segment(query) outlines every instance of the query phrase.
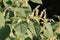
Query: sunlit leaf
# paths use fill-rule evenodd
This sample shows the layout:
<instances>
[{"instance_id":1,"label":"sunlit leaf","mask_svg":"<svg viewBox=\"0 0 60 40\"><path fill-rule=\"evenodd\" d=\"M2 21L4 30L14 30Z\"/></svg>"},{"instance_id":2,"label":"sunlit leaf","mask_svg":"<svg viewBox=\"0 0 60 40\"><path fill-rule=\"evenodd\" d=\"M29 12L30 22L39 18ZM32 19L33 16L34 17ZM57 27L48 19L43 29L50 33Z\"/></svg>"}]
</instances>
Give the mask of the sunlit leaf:
<instances>
[{"instance_id":1,"label":"sunlit leaf","mask_svg":"<svg viewBox=\"0 0 60 40\"><path fill-rule=\"evenodd\" d=\"M26 15L23 8L17 8L16 11L16 16L21 17L26 17Z\"/></svg>"},{"instance_id":2,"label":"sunlit leaf","mask_svg":"<svg viewBox=\"0 0 60 40\"><path fill-rule=\"evenodd\" d=\"M5 25L5 20L3 15L0 11L0 28Z\"/></svg>"},{"instance_id":3,"label":"sunlit leaf","mask_svg":"<svg viewBox=\"0 0 60 40\"><path fill-rule=\"evenodd\" d=\"M5 39L7 40L16 40L18 39L8 37L8 38Z\"/></svg>"},{"instance_id":4,"label":"sunlit leaf","mask_svg":"<svg viewBox=\"0 0 60 40\"><path fill-rule=\"evenodd\" d=\"M44 35L49 38L53 37L54 35L53 36L53 31L52 27L50 23L45 23L46 31L45 29Z\"/></svg>"},{"instance_id":5,"label":"sunlit leaf","mask_svg":"<svg viewBox=\"0 0 60 40\"><path fill-rule=\"evenodd\" d=\"M42 4L42 0L31 0L32 2Z\"/></svg>"},{"instance_id":6,"label":"sunlit leaf","mask_svg":"<svg viewBox=\"0 0 60 40\"><path fill-rule=\"evenodd\" d=\"M34 33L35 37L36 35L37 37L34 25L32 21L30 21L28 25L29 28L33 35Z\"/></svg>"},{"instance_id":7,"label":"sunlit leaf","mask_svg":"<svg viewBox=\"0 0 60 40\"><path fill-rule=\"evenodd\" d=\"M26 34L27 28L27 23L24 21L21 22L17 24L16 25L14 29L15 30L15 34L18 38L22 38L25 39L26 37L25 32Z\"/></svg>"},{"instance_id":8,"label":"sunlit leaf","mask_svg":"<svg viewBox=\"0 0 60 40\"><path fill-rule=\"evenodd\" d=\"M31 32L29 32L31 31L27 29L28 38L29 36L32 40L33 38L33 36Z\"/></svg>"},{"instance_id":9,"label":"sunlit leaf","mask_svg":"<svg viewBox=\"0 0 60 40\"><path fill-rule=\"evenodd\" d=\"M16 25L14 29L15 31L25 33L27 29L27 23L24 21L21 22L17 24Z\"/></svg>"},{"instance_id":10,"label":"sunlit leaf","mask_svg":"<svg viewBox=\"0 0 60 40\"><path fill-rule=\"evenodd\" d=\"M23 33L17 32L15 33L17 37L18 38L20 38L25 39L26 37L27 36Z\"/></svg>"}]
</instances>

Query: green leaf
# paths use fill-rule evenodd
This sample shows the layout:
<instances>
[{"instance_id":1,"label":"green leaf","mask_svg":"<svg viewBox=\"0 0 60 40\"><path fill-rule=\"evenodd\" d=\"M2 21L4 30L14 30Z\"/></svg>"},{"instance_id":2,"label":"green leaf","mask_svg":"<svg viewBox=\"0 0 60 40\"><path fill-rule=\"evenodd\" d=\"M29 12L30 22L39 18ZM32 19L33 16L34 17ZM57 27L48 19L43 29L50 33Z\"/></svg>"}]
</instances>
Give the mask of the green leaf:
<instances>
[{"instance_id":1,"label":"green leaf","mask_svg":"<svg viewBox=\"0 0 60 40\"><path fill-rule=\"evenodd\" d=\"M5 20L3 15L0 11L0 28L5 25Z\"/></svg>"},{"instance_id":2,"label":"green leaf","mask_svg":"<svg viewBox=\"0 0 60 40\"><path fill-rule=\"evenodd\" d=\"M18 0L11 0L12 2L16 2Z\"/></svg>"},{"instance_id":3,"label":"green leaf","mask_svg":"<svg viewBox=\"0 0 60 40\"><path fill-rule=\"evenodd\" d=\"M23 8L27 16L33 11L30 10L32 10L30 6L30 5L25 6L27 5L23 6L20 7Z\"/></svg>"},{"instance_id":4,"label":"green leaf","mask_svg":"<svg viewBox=\"0 0 60 40\"><path fill-rule=\"evenodd\" d=\"M17 8L16 11L16 16L19 17L26 17L26 15L23 8Z\"/></svg>"},{"instance_id":5,"label":"green leaf","mask_svg":"<svg viewBox=\"0 0 60 40\"><path fill-rule=\"evenodd\" d=\"M26 37L27 36L23 33L17 32L15 33L17 37L18 38L20 38L25 39Z\"/></svg>"},{"instance_id":6,"label":"green leaf","mask_svg":"<svg viewBox=\"0 0 60 40\"><path fill-rule=\"evenodd\" d=\"M45 30L44 32L44 36L45 36L49 38L50 38L50 35L48 31L49 30Z\"/></svg>"},{"instance_id":7,"label":"green leaf","mask_svg":"<svg viewBox=\"0 0 60 40\"><path fill-rule=\"evenodd\" d=\"M33 34L36 36L37 36L34 25L32 21L30 21L28 25L28 27L32 33Z\"/></svg>"},{"instance_id":8,"label":"green leaf","mask_svg":"<svg viewBox=\"0 0 60 40\"><path fill-rule=\"evenodd\" d=\"M35 21L34 24L35 30L38 36L39 34L40 36L40 27L41 27L39 23Z\"/></svg>"},{"instance_id":9,"label":"green leaf","mask_svg":"<svg viewBox=\"0 0 60 40\"><path fill-rule=\"evenodd\" d=\"M33 36L31 32L29 32L31 31L27 29L27 33L29 38L33 39Z\"/></svg>"},{"instance_id":10,"label":"green leaf","mask_svg":"<svg viewBox=\"0 0 60 40\"><path fill-rule=\"evenodd\" d=\"M27 28L27 23L24 21L21 22L17 24L16 25L14 29L15 31L15 35L19 38L25 39L26 37L25 32L26 34Z\"/></svg>"},{"instance_id":11,"label":"green leaf","mask_svg":"<svg viewBox=\"0 0 60 40\"><path fill-rule=\"evenodd\" d=\"M14 17L14 12L13 11L9 11L5 14L5 18L8 19L12 17Z\"/></svg>"},{"instance_id":12,"label":"green leaf","mask_svg":"<svg viewBox=\"0 0 60 40\"><path fill-rule=\"evenodd\" d=\"M28 37L24 40L32 40L32 39Z\"/></svg>"},{"instance_id":13,"label":"green leaf","mask_svg":"<svg viewBox=\"0 0 60 40\"><path fill-rule=\"evenodd\" d=\"M23 33L26 33L27 27L28 26L26 22L24 21L21 22L17 24L16 25L14 29L15 31Z\"/></svg>"},{"instance_id":14,"label":"green leaf","mask_svg":"<svg viewBox=\"0 0 60 40\"><path fill-rule=\"evenodd\" d=\"M10 27L8 25L4 25L6 26L0 29L0 39L3 40L4 40L9 36L10 32Z\"/></svg>"},{"instance_id":15,"label":"green leaf","mask_svg":"<svg viewBox=\"0 0 60 40\"><path fill-rule=\"evenodd\" d=\"M49 38L51 38L51 36L48 31L49 30L45 30L44 33L45 36Z\"/></svg>"},{"instance_id":16,"label":"green leaf","mask_svg":"<svg viewBox=\"0 0 60 40\"><path fill-rule=\"evenodd\" d=\"M55 22L51 22L51 25L53 29L56 29L59 25Z\"/></svg>"},{"instance_id":17,"label":"green leaf","mask_svg":"<svg viewBox=\"0 0 60 40\"><path fill-rule=\"evenodd\" d=\"M3 10L0 6L0 12L3 12Z\"/></svg>"},{"instance_id":18,"label":"green leaf","mask_svg":"<svg viewBox=\"0 0 60 40\"><path fill-rule=\"evenodd\" d=\"M10 38L6 38L6 40L10 40Z\"/></svg>"},{"instance_id":19,"label":"green leaf","mask_svg":"<svg viewBox=\"0 0 60 40\"><path fill-rule=\"evenodd\" d=\"M42 4L42 0L31 0L32 2Z\"/></svg>"},{"instance_id":20,"label":"green leaf","mask_svg":"<svg viewBox=\"0 0 60 40\"><path fill-rule=\"evenodd\" d=\"M44 31L44 35L49 38L54 37L53 32L53 31L52 27L50 23L45 23L46 30Z\"/></svg>"},{"instance_id":21,"label":"green leaf","mask_svg":"<svg viewBox=\"0 0 60 40\"><path fill-rule=\"evenodd\" d=\"M5 39L7 40L18 40L15 38L8 37L8 38Z\"/></svg>"}]
</instances>

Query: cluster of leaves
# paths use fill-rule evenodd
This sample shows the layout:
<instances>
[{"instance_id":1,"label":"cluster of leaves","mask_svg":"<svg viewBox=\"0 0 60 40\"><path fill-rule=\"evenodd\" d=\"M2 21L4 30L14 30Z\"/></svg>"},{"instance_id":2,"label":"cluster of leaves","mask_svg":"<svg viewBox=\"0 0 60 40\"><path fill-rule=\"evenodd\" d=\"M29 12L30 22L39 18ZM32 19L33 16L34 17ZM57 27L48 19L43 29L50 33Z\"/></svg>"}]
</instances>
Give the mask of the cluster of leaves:
<instances>
[{"instance_id":1,"label":"cluster of leaves","mask_svg":"<svg viewBox=\"0 0 60 40\"><path fill-rule=\"evenodd\" d=\"M0 40L60 40L59 36L60 38L60 22L55 22L55 21L51 19L47 19L46 16L46 11L45 10L47 9L45 9L42 11L40 16L38 16L38 11L39 13L38 7L40 7L40 5L37 6L33 11L32 13L31 8L29 4L28 3L29 0L0 0ZM38 0L30 0L36 3L38 3L42 4L42 1L40 0L36 1ZM44 17L42 19L42 17L44 13ZM39 21L42 20L41 22ZM42 25L43 23L43 27ZM34 14L35 14L35 15L34 16ZM59 16L59 18L60 18L60 17ZM48 21L49 21L49 22L48 23ZM41 24L40 25L40 23L41 23Z\"/></svg>"}]
</instances>

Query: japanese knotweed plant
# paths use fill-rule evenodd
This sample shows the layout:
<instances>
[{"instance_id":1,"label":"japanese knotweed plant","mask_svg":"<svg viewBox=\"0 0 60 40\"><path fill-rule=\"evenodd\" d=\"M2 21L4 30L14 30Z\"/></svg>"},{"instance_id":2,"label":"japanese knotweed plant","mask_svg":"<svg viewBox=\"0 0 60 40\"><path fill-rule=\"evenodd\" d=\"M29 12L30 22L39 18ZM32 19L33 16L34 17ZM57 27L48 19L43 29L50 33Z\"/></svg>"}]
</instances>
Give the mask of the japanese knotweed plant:
<instances>
[{"instance_id":1,"label":"japanese knotweed plant","mask_svg":"<svg viewBox=\"0 0 60 40\"><path fill-rule=\"evenodd\" d=\"M30 5L28 3L29 0L0 0L0 40L60 40L59 36L60 36L59 34L60 34L60 22L56 22L53 19L48 19L46 18L46 9L43 10L42 12L40 12L40 15L38 16L39 10L38 9L40 7L40 5L37 6L32 12ZM37 0L31 0L32 2L34 2L34 3L39 3L42 4L42 1L40 0L37 1ZM60 17L58 16L59 19ZM42 18L42 16L44 17ZM42 23L43 25L41 25ZM44 15L44 16L43 15ZM42 20L42 21L41 21Z\"/></svg>"}]
</instances>

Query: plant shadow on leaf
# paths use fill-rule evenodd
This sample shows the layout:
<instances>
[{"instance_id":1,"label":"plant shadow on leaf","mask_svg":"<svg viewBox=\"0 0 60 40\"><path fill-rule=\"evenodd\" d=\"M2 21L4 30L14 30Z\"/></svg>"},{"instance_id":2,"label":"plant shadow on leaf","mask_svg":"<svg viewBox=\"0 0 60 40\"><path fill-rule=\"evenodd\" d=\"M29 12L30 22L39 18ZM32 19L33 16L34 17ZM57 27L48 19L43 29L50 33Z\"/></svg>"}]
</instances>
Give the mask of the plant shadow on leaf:
<instances>
[{"instance_id":1,"label":"plant shadow on leaf","mask_svg":"<svg viewBox=\"0 0 60 40\"><path fill-rule=\"evenodd\" d=\"M10 31L10 29L8 25L4 25L6 26L0 29L0 38L1 40L5 40L9 35Z\"/></svg>"},{"instance_id":2,"label":"plant shadow on leaf","mask_svg":"<svg viewBox=\"0 0 60 40\"><path fill-rule=\"evenodd\" d=\"M9 0L10 1L6 2L7 4L11 5L13 3Z\"/></svg>"},{"instance_id":3,"label":"plant shadow on leaf","mask_svg":"<svg viewBox=\"0 0 60 40\"><path fill-rule=\"evenodd\" d=\"M57 39L60 39L60 34L57 34Z\"/></svg>"},{"instance_id":4,"label":"plant shadow on leaf","mask_svg":"<svg viewBox=\"0 0 60 40\"><path fill-rule=\"evenodd\" d=\"M14 12L12 11L7 10L5 16L5 18L9 18L14 17Z\"/></svg>"},{"instance_id":5,"label":"plant shadow on leaf","mask_svg":"<svg viewBox=\"0 0 60 40\"><path fill-rule=\"evenodd\" d=\"M33 36L33 40L40 40L40 38L35 36Z\"/></svg>"},{"instance_id":6,"label":"plant shadow on leaf","mask_svg":"<svg viewBox=\"0 0 60 40\"><path fill-rule=\"evenodd\" d=\"M28 37L24 40L32 40L32 39Z\"/></svg>"}]
</instances>

